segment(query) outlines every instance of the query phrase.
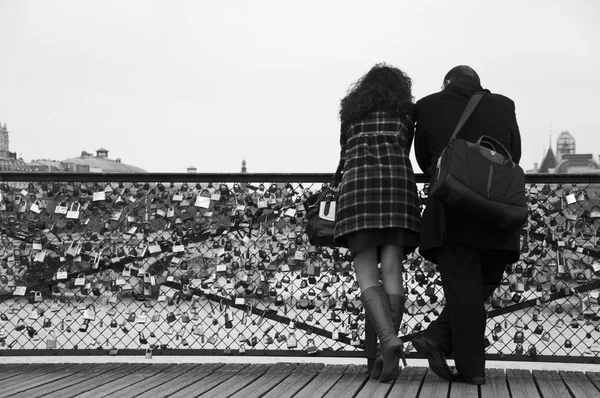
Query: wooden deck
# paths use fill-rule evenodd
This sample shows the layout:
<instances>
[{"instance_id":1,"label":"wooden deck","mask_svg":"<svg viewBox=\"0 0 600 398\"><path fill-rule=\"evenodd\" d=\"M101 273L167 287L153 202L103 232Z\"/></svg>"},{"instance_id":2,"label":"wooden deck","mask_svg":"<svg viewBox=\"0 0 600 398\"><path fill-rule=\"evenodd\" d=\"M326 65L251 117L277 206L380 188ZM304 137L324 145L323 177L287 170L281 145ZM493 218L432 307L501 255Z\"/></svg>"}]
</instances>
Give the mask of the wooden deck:
<instances>
[{"instance_id":1,"label":"wooden deck","mask_svg":"<svg viewBox=\"0 0 600 398\"><path fill-rule=\"evenodd\" d=\"M512 370L492 369L488 371L487 384L480 387L465 384L444 382L425 368L408 367L404 369L395 383L383 384L367 378L366 366L282 363L270 364L132 364L125 363L84 364L65 363L61 364L0 364L0 397L55 397L59 398L78 397L234 397L238 398L271 397L281 398L290 397L401 397L406 398L437 397L509 397L513 398L554 397L600 397L600 372L571 372Z\"/></svg>"}]
</instances>

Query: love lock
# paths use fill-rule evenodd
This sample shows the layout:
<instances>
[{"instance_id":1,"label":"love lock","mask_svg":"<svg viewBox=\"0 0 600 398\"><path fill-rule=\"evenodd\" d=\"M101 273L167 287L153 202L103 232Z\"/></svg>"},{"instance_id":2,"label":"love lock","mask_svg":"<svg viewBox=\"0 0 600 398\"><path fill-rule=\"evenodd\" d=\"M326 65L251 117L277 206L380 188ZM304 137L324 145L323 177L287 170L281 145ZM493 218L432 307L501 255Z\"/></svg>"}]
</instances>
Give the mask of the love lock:
<instances>
[{"instance_id":1,"label":"love lock","mask_svg":"<svg viewBox=\"0 0 600 398\"><path fill-rule=\"evenodd\" d=\"M572 343L570 339L566 339L564 344L565 348L571 348L573 347Z\"/></svg>"},{"instance_id":2,"label":"love lock","mask_svg":"<svg viewBox=\"0 0 600 398\"><path fill-rule=\"evenodd\" d=\"M94 321L95 319L95 307L91 304L87 306L83 313L83 316L84 320Z\"/></svg>"},{"instance_id":3,"label":"love lock","mask_svg":"<svg viewBox=\"0 0 600 398\"><path fill-rule=\"evenodd\" d=\"M522 344L520 343L519 342L516 346L515 350L515 354L518 355L523 355L524 349Z\"/></svg>"},{"instance_id":4,"label":"love lock","mask_svg":"<svg viewBox=\"0 0 600 398\"><path fill-rule=\"evenodd\" d=\"M27 326L27 332L29 337L32 338L36 335L37 335L37 331L31 326Z\"/></svg>"},{"instance_id":5,"label":"love lock","mask_svg":"<svg viewBox=\"0 0 600 398\"><path fill-rule=\"evenodd\" d=\"M513 341L518 344L520 344L524 343L524 333L521 331L520 331L515 332L515 333Z\"/></svg>"},{"instance_id":6,"label":"love lock","mask_svg":"<svg viewBox=\"0 0 600 398\"><path fill-rule=\"evenodd\" d=\"M80 326L79 329L80 332L86 332L88 331L89 323L90 325L90 320L87 319L86 318Z\"/></svg>"},{"instance_id":7,"label":"love lock","mask_svg":"<svg viewBox=\"0 0 600 398\"><path fill-rule=\"evenodd\" d=\"M307 354L312 355L317 354L318 350L315 344L313 339L309 339L307 342L307 344L306 348Z\"/></svg>"}]
</instances>

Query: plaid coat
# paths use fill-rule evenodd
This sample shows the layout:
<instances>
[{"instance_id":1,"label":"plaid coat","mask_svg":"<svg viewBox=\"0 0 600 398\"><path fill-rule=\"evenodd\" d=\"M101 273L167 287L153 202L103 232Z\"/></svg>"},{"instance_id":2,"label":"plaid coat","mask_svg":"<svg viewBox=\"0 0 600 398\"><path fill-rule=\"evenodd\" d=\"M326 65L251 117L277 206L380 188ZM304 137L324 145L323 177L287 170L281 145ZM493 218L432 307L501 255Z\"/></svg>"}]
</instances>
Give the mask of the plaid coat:
<instances>
[{"instance_id":1,"label":"plaid coat","mask_svg":"<svg viewBox=\"0 0 600 398\"><path fill-rule=\"evenodd\" d=\"M417 189L409 156L410 149L414 133L412 120L399 118L384 112L373 112L358 122L348 124L342 123L340 141L342 158L345 162L336 209L334 235L336 241L345 246L345 234L366 229L399 227L420 233L421 223Z\"/></svg>"}]
</instances>

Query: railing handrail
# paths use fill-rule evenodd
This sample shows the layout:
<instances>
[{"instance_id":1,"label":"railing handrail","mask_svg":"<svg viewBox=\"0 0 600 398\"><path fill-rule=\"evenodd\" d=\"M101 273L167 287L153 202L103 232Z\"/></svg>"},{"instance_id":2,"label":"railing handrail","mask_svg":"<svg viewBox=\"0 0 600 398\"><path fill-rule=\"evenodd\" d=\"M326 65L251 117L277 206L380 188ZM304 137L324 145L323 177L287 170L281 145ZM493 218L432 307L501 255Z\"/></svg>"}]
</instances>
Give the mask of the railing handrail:
<instances>
[{"instance_id":1,"label":"railing handrail","mask_svg":"<svg viewBox=\"0 0 600 398\"><path fill-rule=\"evenodd\" d=\"M248 182L287 182L291 181L298 182L329 182L334 173L83 173L61 172L2 172L0 176L0 181L8 182L21 181L84 182L102 182L106 181L123 182L137 181L142 182L172 181L185 182L218 182L225 181ZM600 173L580 173L576 174L525 174L526 183L600 183ZM415 173L416 183L429 183L429 177L422 173Z\"/></svg>"}]
</instances>

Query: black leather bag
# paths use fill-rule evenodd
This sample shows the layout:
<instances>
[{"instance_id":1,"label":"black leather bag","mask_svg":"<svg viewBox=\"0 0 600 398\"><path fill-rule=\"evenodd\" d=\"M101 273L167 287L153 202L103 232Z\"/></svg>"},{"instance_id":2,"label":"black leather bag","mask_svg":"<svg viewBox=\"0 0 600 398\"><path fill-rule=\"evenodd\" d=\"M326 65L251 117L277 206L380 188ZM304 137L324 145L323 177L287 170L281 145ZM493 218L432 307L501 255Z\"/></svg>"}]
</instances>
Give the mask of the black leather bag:
<instances>
[{"instance_id":1,"label":"black leather bag","mask_svg":"<svg viewBox=\"0 0 600 398\"><path fill-rule=\"evenodd\" d=\"M343 161L341 160L331 182L323 185L321 189L306 199L303 204L306 213L307 223L305 231L311 245L316 246L340 247L334 241L335 211L335 205L337 201L339 184L343 167Z\"/></svg>"},{"instance_id":2,"label":"black leather bag","mask_svg":"<svg viewBox=\"0 0 600 398\"><path fill-rule=\"evenodd\" d=\"M475 144L456 137L485 93L478 92L473 95L461 117L447 146L438 160L435 174L430 191L432 197L442 201L450 208L459 210L508 232L514 232L520 229L527 220L527 203L524 172L520 166L513 162L510 152L495 139L484 135Z\"/></svg>"}]
</instances>

